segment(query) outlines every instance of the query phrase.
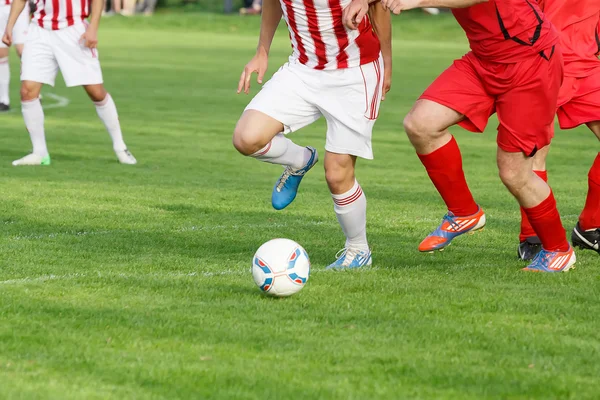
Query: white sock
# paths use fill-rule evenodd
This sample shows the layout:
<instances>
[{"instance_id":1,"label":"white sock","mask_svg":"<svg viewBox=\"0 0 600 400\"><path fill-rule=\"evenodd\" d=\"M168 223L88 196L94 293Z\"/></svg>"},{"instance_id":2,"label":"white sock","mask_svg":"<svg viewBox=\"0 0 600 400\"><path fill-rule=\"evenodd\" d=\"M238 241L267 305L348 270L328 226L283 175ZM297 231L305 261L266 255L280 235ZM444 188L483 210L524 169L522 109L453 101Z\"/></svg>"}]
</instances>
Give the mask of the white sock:
<instances>
[{"instance_id":1,"label":"white sock","mask_svg":"<svg viewBox=\"0 0 600 400\"><path fill-rule=\"evenodd\" d=\"M346 248L358 249L364 251L369 251L366 232L366 220L367 202L366 197L357 181L355 181L354 186L348 192L338 195L332 194L334 205L334 209L341 227L346 237Z\"/></svg>"},{"instance_id":2,"label":"white sock","mask_svg":"<svg viewBox=\"0 0 600 400\"><path fill-rule=\"evenodd\" d=\"M10 101L9 94L10 72L9 63L9 57L2 57L0 60L0 103L4 104L9 105Z\"/></svg>"},{"instance_id":3,"label":"white sock","mask_svg":"<svg viewBox=\"0 0 600 400\"><path fill-rule=\"evenodd\" d=\"M282 165L290 166L295 169L301 169L307 164L312 154L310 150L305 147L300 146L294 143L285 137L285 135L280 133L273 138L264 148L253 154L251 156L265 162Z\"/></svg>"},{"instance_id":4,"label":"white sock","mask_svg":"<svg viewBox=\"0 0 600 400\"><path fill-rule=\"evenodd\" d=\"M108 94L103 101L94 103L96 107L97 114L104 124L113 141L113 149L116 151L122 151L126 149L126 144L124 143L116 106L110 94Z\"/></svg>"},{"instance_id":5,"label":"white sock","mask_svg":"<svg viewBox=\"0 0 600 400\"><path fill-rule=\"evenodd\" d=\"M22 107L22 112L25 124L30 136L33 147L33 153L42 157L47 156L48 154L45 137L44 122L44 113L39 99L28 101L22 101L21 105Z\"/></svg>"}]
</instances>

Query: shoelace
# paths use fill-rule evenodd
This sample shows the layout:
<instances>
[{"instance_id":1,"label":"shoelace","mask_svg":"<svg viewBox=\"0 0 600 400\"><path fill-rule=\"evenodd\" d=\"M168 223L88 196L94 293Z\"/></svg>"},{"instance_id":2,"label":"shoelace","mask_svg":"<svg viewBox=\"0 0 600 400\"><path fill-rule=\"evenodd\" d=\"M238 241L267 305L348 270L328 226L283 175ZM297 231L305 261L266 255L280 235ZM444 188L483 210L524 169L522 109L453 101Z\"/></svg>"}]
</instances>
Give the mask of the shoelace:
<instances>
[{"instance_id":1,"label":"shoelace","mask_svg":"<svg viewBox=\"0 0 600 400\"><path fill-rule=\"evenodd\" d=\"M350 265L353 260L359 255L360 251L355 249L348 248L344 248L337 252L336 256L336 260L342 257L344 257L344 261L342 262L342 266L346 267Z\"/></svg>"},{"instance_id":2,"label":"shoelace","mask_svg":"<svg viewBox=\"0 0 600 400\"><path fill-rule=\"evenodd\" d=\"M546 251L542 249L533 261L532 264L535 264L539 262L544 268L548 268L549 262L551 258L552 253Z\"/></svg>"},{"instance_id":3,"label":"shoelace","mask_svg":"<svg viewBox=\"0 0 600 400\"><path fill-rule=\"evenodd\" d=\"M449 223L451 227L454 231L458 231L460 227L459 228L459 224L455 221L455 217L448 214L446 214L445 216L444 214L443 220Z\"/></svg>"},{"instance_id":4,"label":"shoelace","mask_svg":"<svg viewBox=\"0 0 600 400\"><path fill-rule=\"evenodd\" d=\"M288 179L293 173L294 171L291 167L287 166L284 171L277 184L276 188L278 192L280 192L284 186Z\"/></svg>"}]
</instances>

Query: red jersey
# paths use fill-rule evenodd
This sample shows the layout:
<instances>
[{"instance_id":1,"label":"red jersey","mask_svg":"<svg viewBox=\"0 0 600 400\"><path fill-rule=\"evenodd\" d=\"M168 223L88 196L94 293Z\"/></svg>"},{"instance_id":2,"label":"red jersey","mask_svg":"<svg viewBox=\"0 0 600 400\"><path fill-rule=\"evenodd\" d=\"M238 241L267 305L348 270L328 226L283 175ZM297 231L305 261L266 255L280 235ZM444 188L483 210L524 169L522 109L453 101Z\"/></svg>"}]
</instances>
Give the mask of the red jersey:
<instances>
[{"instance_id":1,"label":"red jersey","mask_svg":"<svg viewBox=\"0 0 600 400\"><path fill-rule=\"evenodd\" d=\"M333 70L359 66L378 60L380 51L380 43L374 32L369 19L365 17L357 30L347 30L342 22L342 11L352 0L280 0L283 14L289 30L293 50L292 59L317 70Z\"/></svg>"},{"instance_id":2,"label":"red jersey","mask_svg":"<svg viewBox=\"0 0 600 400\"><path fill-rule=\"evenodd\" d=\"M581 78L591 75L600 67L600 62L596 55L600 50L600 38L598 34L598 27L600 20L600 0L539 0L540 5L548 19L553 23L560 33L560 42L565 64L565 76Z\"/></svg>"},{"instance_id":3,"label":"red jersey","mask_svg":"<svg viewBox=\"0 0 600 400\"><path fill-rule=\"evenodd\" d=\"M76 24L81 24L89 16L89 0L36 0L36 9L32 21L38 24L40 27L51 30L56 30L63 29Z\"/></svg>"},{"instance_id":4,"label":"red jersey","mask_svg":"<svg viewBox=\"0 0 600 400\"><path fill-rule=\"evenodd\" d=\"M465 31L470 43L471 50L478 58L488 61L502 63L511 63L521 61L535 55L543 55L545 50L550 54L552 48L559 40L557 31L547 19L535 0L490 0L485 3L481 3L470 7L452 10L455 17Z\"/></svg>"}]
</instances>

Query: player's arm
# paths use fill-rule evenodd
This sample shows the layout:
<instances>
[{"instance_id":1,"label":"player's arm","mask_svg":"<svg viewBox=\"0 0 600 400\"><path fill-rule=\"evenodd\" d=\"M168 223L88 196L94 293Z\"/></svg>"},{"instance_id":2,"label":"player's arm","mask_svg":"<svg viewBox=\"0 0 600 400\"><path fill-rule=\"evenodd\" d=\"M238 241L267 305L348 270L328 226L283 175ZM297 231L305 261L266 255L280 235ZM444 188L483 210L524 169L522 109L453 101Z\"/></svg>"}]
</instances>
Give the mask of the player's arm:
<instances>
[{"instance_id":1,"label":"player's arm","mask_svg":"<svg viewBox=\"0 0 600 400\"><path fill-rule=\"evenodd\" d=\"M369 14L374 30L378 37L380 42L382 56L384 64L384 72L383 93L382 100L385 100L386 93L390 90L391 86L392 70L392 32L391 15L389 11L384 9L380 2L378 2L370 6Z\"/></svg>"},{"instance_id":2,"label":"player's arm","mask_svg":"<svg viewBox=\"0 0 600 400\"><path fill-rule=\"evenodd\" d=\"M101 16L103 10L105 6L105 0L91 0L91 10L89 20L89 24L85 32L81 38L85 46L91 49L97 48L98 40L97 35Z\"/></svg>"},{"instance_id":3,"label":"player's arm","mask_svg":"<svg viewBox=\"0 0 600 400\"><path fill-rule=\"evenodd\" d=\"M268 56L273 39L283 13L281 7L279 0L263 0L261 16L261 26L258 47L255 55L245 67L239 80L237 94L243 91L247 94L249 93L251 76L255 71L258 75L257 80L261 85L268 66Z\"/></svg>"},{"instance_id":4,"label":"player's arm","mask_svg":"<svg viewBox=\"0 0 600 400\"><path fill-rule=\"evenodd\" d=\"M28 0L14 0L11 5L9 17L7 22L5 31L2 40L7 46L11 46L12 42L12 34L14 26L19 16L24 9L26 5Z\"/></svg>"},{"instance_id":5,"label":"player's arm","mask_svg":"<svg viewBox=\"0 0 600 400\"><path fill-rule=\"evenodd\" d=\"M381 2L385 8L390 10L393 14L399 14L404 11L416 8L430 7L459 8L466 8L481 3L489 2L486 0L381 0Z\"/></svg>"}]
</instances>

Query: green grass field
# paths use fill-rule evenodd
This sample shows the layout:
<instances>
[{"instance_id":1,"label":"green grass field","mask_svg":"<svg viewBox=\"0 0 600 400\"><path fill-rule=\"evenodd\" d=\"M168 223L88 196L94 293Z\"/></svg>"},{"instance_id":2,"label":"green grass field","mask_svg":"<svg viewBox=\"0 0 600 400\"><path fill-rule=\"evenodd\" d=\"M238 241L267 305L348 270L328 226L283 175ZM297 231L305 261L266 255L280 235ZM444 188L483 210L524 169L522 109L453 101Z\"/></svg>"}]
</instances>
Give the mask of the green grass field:
<instances>
[{"instance_id":1,"label":"green grass field","mask_svg":"<svg viewBox=\"0 0 600 400\"><path fill-rule=\"evenodd\" d=\"M0 145L1 200L0 205L0 399L600 399L600 291L598 254L579 252L577 270L561 275L526 274L516 257L518 206L499 181L495 165L495 119L482 136L455 129L473 193L489 215L486 231L458 240L445 253L418 254L417 243L439 223L445 209L402 131L401 120L426 85L468 46L450 16L434 18L411 14L395 19L394 83L374 132L375 161L358 164L358 175L369 201L369 232L375 260L373 269L336 273L323 270L343 243L321 169L305 178L298 198L290 208L278 213L270 207L270 192L281 168L242 158L231 146L230 136L237 119L250 97L234 94L239 73L255 49L259 19L194 14L158 16L154 19L106 19L103 23L100 50L106 84L118 105L127 143L141 164L131 167L117 165L108 137L83 91L58 85L44 91L70 99L67 107L46 110L46 129L53 165L39 168L12 168L10 162L26 153L31 146L18 109L18 84L13 80L13 113L2 115ZM301 293L288 299L270 299L258 293L250 273L252 253L264 242L275 237L293 238L306 248L313 262L312 277ZM597 151L597 140L585 128L558 134L549 162L550 177L566 227L570 232L584 203L588 169ZM296 143L324 148L324 125L322 121L292 136ZM273 47L270 71L275 71L290 52L285 30L280 31ZM13 71L18 71L18 61L12 58Z\"/></svg>"}]
</instances>

